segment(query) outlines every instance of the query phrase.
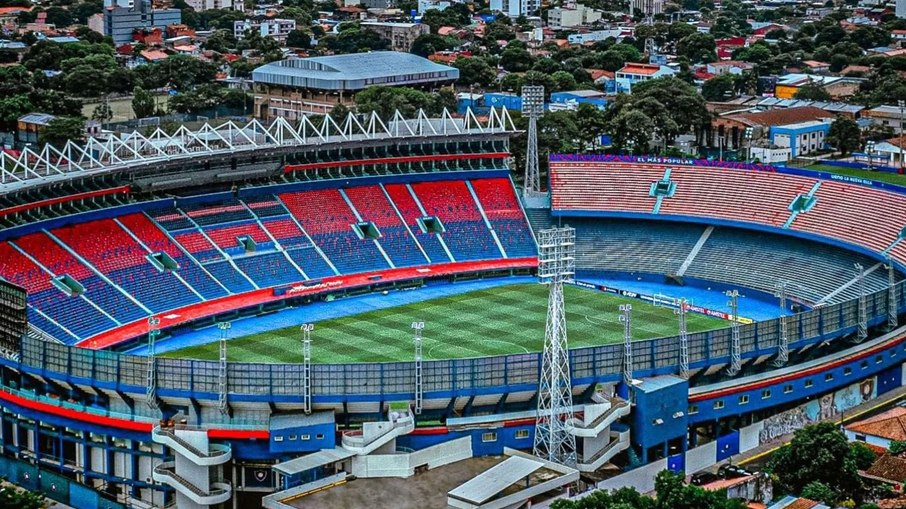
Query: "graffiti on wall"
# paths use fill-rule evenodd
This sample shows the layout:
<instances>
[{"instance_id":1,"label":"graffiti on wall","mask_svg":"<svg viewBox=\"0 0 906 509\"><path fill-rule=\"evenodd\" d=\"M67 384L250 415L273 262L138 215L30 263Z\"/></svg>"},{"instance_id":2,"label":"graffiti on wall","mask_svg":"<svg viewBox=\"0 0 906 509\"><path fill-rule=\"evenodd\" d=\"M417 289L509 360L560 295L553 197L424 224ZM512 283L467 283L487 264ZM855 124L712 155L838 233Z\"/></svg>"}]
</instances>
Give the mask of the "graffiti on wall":
<instances>
[{"instance_id":1,"label":"graffiti on wall","mask_svg":"<svg viewBox=\"0 0 906 509\"><path fill-rule=\"evenodd\" d=\"M842 413L876 397L876 386L875 379L871 378L845 387L833 393L825 395L816 400L812 400L789 410L765 419L763 427L759 433L759 444L764 444L786 434L791 433L808 425L817 422L836 418Z\"/></svg>"}]
</instances>

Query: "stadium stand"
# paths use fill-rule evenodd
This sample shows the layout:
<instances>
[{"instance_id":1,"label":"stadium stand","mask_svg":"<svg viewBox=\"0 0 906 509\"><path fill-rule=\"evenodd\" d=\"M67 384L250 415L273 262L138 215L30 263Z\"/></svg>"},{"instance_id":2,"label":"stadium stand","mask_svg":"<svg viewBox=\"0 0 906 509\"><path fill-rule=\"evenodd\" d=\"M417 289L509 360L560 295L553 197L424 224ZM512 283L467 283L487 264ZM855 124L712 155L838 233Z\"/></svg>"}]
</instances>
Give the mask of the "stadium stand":
<instances>
[{"instance_id":1,"label":"stadium stand","mask_svg":"<svg viewBox=\"0 0 906 509\"><path fill-rule=\"evenodd\" d=\"M404 184L388 184L384 186L387 194L406 222L418 242L422 247L432 263L445 263L453 260L444 247L440 236L433 233L425 232L419 223L418 219L424 217L425 214L413 197L409 187Z\"/></svg>"},{"instance_id":2,"label":"stadium stand","mask_svg":"<svg viewBox=\"0 0 906 509\"><path fill-rule=\"evenodd\" d=\"M835 294L836 289L846 286L855 276L854 264L859 262L868 270L879 262L829 246L768 233L718 228L711 235L688 269L685 275L707 280L739 284L741 286L771 292L776 291L778 282L785 281L798 286L788 288L789 293L812 303L820 302L827 296L834 295L826 302L833 303L859 298L858 286L854 284ZM869 293L887 288L887 270L878 270L866 273L865 286Z\"/></svg>"},{"instance_id":3,"label":"stadium stand","mask_svg":"<svg viewBox=\"0 0 906 509\"><path fill-rule=\"evenodd\" d=\"M165 252L179 264L178 273L186 282L206 299L213 299L227 295L227 291L219 284L178 246L145 215L137 213L122 217L118 220L152 252Z\"/></svg>"},{"instance_id":4,"label":"stadium stand","mask_svg":"<svg viewBox=\"0 0 906 509\"><path fill-rule=\"evenodd\" d=\"M229 261L224 260L205 264L204 266L210 273L233 293L241 293L254 290L254 286L250 283L248 279L245 277L231 265Z\"/></svg>"},{"instance_id":5,"label":"stadium stand","mask_svg":"<svg viewBox=\"0 0 906 509\"><path fill-rule=\"evenodd\" d=\"M169 231L183 230L194 226L191 220L174 207L167 207L148 211L149 216L162 227Z\"/></svg>"},{"instance_id":6,"label":"stadium stand","mask_svg":"<svg viewBox=\"0 0 906 509\"><path fill-rule=\"evenodd\" d=\"M663 177L665 168L661 166L637 164L632 166L632 171L628 171L627 166L614 163L562 163L550 171L551 203L553 209L592 210L605 210L650 213L655 205L655 198L649 195L650 185Z\"/></svg>"},{"instance_id":7,"label":"stadium stand","mask_svg":"<svg viewBox=\"0 0 906 509\"><path fill-rule=\"evenodd\" d=\"M364 221L370 221L377 226L381 234L379 242L396 267L401 267L421 265L428 263L409 231L403 223L379 186L358 186L343 190Z\"/></svg>"},{"instance_id":8,"label":"stadium stand","mask_svg":"<svg viewBox=\"0 0 906 509\"><path fill-rule=\"evenodd\" d=\"M110 284L53 241L50 237L43 233L34 233L15 240L14 243L56 276L68 275L80 283L85 289L85 295L121 323L128 323L149 315L149 311L141 307L124 295L121 291Z\"/></svg>"},{"instance_id":9,"label":"stadium stand","mask_svg":"<svg viewBox=\"0 0 906 509\"><path fill-rule=\"evenodd\" d=\"M697 168L682 167L672 170L671 179L677 183L674 196L663 201L660 214L718 217L724 219L758 223L775 227L782 227L790 215L789 206L798 195L808 193L817 180L776 173L712 168Z\"/></svg>"},{"instance_id":10,"label":"stadium stand","mask_svg":"<svg viewBox=\"0 0 906 509\"><path fill-rule=\"evenodd\" d=\"M212 204L190 205L183 208L185 214L200 226L206 226L244 220L253 218L251 212L241 203L237 200L229 200L216 204Z\"/></svg>"},{"instance_id":11,"label":"stadium stand","mask_svg":"<svg viewBox=\"0 0 906 509\"><path fill-rule=\"evenodd\" d=\"M906 224L906 196L859 186L832 181L824 181L815 195L817 199L815 206L809 212L800 214L792 224L792 229L813 233L862 245L876 252L882 252L897 239L901 230ZM875 204L884 206L866 206L866 204Z\"/></svg>"},{"instance_id":12,"label":"stadium stand","mask_svg":"<svg viewBox=\"0 0 906 509\"><path fill-rule=\"evenodd\" d=\"M268 249L273 248L273 243L271 239L263 229L254 221L243 221L243 222L204 228L205 233L218 247L231 254L242 254L245 250L240 246L238 238L242 237L249 237L258 245L260 249Z\"/></svg>"},{"instance_id":13,"label":"stadium stand","mask_svg":"<svg viewBox=\"0 0 906 509\"><path fill-rule=\"evenodd\" d=\"M203 263L223 259L222 253L200 232L192 227L189 227L193 229L185 231L173 232L174 239L190 253L194 258Z\"/></svg>"},{"instance_id":14,"label":"stadium stand","mask_svg":"<svg viewBox=\"0 0 906 509\"><path fill-rule=\"evenodd\" d=\"M413 184L412 188L427 213L440 219L445 229L443 238L454 257L458 261L490 259L501 258L501 253L464 181L440 181L438 182L425 182Z\"/></svg>"},{"instance_id":15,"label":"stadium stand","mask_svg":"<svg viewBox=\"0 0 906 509\"><path fill-rule=\"evenodd\" d=\"M263 196L258 196L250 198L243 198L242 200L252 211L257 217L261 218L284 215L288 214L288 212L280 201L276 199L273 195L267 195Z\"/></svg>"},{"instance_id":16,"label":"stadium stand","mask_svg":"<svg viewBox=\"0 0 906 509\"><path fill-rule=\"evenodd\" d=\"M54 235L110 279L154 312L159 312L198 302L201 300L180 280L171 273L158 271L146 258L149 253L130 237L122 227L112 220L107 219L59 228L52 231Z\"/></svg>"},{"instance_id":17,"label":"stadium stand","mask_svg":"<svg viewBox=\"0 0 906 509\"><path fill-rule=\"evenodd\" d=\"M29 319L38 314L35 310L52 317L57 323L77 336L73 337L68 334L58 335L58 339L72 338L70 344L81 338L86 338L118 325L81 296L69 296L52 284L50 275L7 243L2 243L0 247L0 275L6 280L23 287L28 291L28 304L35 309L29 309ZM52 334L57 330L46 331Z\"/></svg>"},{"instance_id":18,"label":"stadium stand","mask_svg":"<svg viewBox=\"0 0 906 509\"><path fill-rule=\"evenodd\" d=\"M327 257L340 272L346 274L390 268L373 239L358 237L351 227L357 222L353 213L337 189L325 189L281 194L280 198L301 225Z\"/></svg>"},{"instance_id":19,"label":"stadium stand","mask_svg":"<svg viewBox=\"0 0 906 509\"><path fill-rule=\"evenodd\" d=\"M250 277L259 287L263 288L302 281L304 277L287 259L282 252L272 252L235 258L234 261L239 269Z\"/></svg>"},{"instance_id":20,"label":"stadium stand","mask_svg":"<svg viewBox=\"0 0 906 509\"><path fill-rule=\"evenodd\" d=\"M509 257L534 256L537 252L534 239L528 226L521 206L509 179L481 179L471 181L470 183L487 217L505 250Z\"/></svg>"},{"instance_id":21,"label":"stadium stand","mask_svg":"<svg viewBox=\"0 0 906 509\"><path fill-rule=\"evenodd\" d=\"M292 219L288 217L275 217L262 220L263 226L278 242L285 249L310 246L311 244L300 229Z\"/></svg>"}]
</instances>

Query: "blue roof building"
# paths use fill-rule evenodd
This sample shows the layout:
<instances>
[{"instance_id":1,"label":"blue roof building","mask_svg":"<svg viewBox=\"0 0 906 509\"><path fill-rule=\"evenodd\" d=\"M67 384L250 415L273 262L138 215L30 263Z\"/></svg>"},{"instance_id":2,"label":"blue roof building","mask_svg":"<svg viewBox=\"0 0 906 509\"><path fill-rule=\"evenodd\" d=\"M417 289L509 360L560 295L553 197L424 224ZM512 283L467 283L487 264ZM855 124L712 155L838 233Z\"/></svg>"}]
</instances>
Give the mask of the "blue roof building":
<instances>
[{"instance_id":1,"label":"blue roof building","mask_svg":"<svg viewBox=\"0 0 906 509\"><path fill-rule=\"evenodd\" d=\"M380 51L368 53L351 54L284 60L264 65L254 70L252 74L256 95L256 114L259 118L268 119L281 116L296 120L304 115L326 113L339 104L353 106L355 93L372 86L419 86L432 87L455 81L459 76L459 69L432 62L418 55L389 51Z\"/></svg>"},{"instance_id":2,"label":"blue roof building","mask_svg":"<svg viewBox=\"0 0 906 509\"><path fill-rule=\"evenodd\" d=\"M790 157L794 158L802 155L806 155L824 149L826 145L825 139L831 124L828 122L816 121L805 122L783 125L771 126L769 132L769 138L772 145L790 148Z\"/></svg>"}]
</instances>

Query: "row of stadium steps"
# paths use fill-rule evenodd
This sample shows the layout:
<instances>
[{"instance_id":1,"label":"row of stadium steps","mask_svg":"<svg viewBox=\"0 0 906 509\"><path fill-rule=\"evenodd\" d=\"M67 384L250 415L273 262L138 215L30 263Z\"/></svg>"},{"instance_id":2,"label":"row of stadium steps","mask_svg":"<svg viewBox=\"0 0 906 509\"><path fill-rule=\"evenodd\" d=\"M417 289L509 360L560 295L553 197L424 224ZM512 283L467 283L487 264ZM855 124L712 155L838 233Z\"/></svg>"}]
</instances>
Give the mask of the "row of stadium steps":
<instances>
[{"instance_id":1,"label":"row of stadium steps","mask_svg":"<svg viewBox=\"0 0 906 509\"><path fill-rule=\"evenodd\" d=\"M528 257L537 255L533 234L527 224L527 219L510 182L505 179L472 180L470 184L478 201L482 205L484 214L509 257Z\"/></svg>"},{"instance_id":2,"label":"row of stadium steps","mask_svg":"<svg viewBox=\"0 0 906 509\"><path fill-rule=\"evenodd\" d=\"M781 281L787 283L788 294L813 304L825 300L830 303L840 302L858 297L858 286L851 283L855 275L854 263L860 263L868 269L878 264L870 258L833 247L775 234L716 227L687 269L686 276L709 281L721 282L773 293ZM706 228L702 225L636 220L570 218L563 222L577 228L577 265L585 270L643 274L672 274L679 268ZM866 291L873 292L887 288L887 271L881 269L867 272L865 280Z\"/></svg>"},{"instance_id":3,"label":"row of stadium steps","mask_svg":"<svg viewBox=\"0 0 906 509\"><path fill-rule=\"evenodd\" d=\"M112 218L54 229L51 233L67 250L89 263L110 280L134 297L152 312L156 313L203 301L200 295L188 286L176 272L161 271L148 260L149 251L144 248L118 224Z\"/></svg>"},{"instance_id":4,"label":"row of stadium steps","mask_svg":"<svg viewBox=\"0 0 906 509\"><path fill-rule=\"evenodd\" d=\"M445 182L426 182L413 184L414 197L420 202L427 215L439 218L445 229L443 239L456 261L468 261L500 258L507 256L492 235L466 183L462 181L447 181Z\"/></svg>"},{"instance_id":5,"label":"row of stadium steps","mask_svg":"<svg viewBox=\"0 0 906 509\"><path fill-rule=\"evenodd\" d=\"M430 262L412 236L410 231L402 221L380 186L361 186L345 189L344 194L357 213L363 220L372 222L378 229L382 236L377 240L396 267L407 267L423 265Z\"/></svg>"},{"instance_id":6,"label":"row of stadium steps","mask_svg":"<svg viewBox=\"0 0 906 509\"><path fill-rule=\"evenodd\" d=\"M774 292L782 281L802 285L797 289L789 289L790 293L813 303L819 302L855 277L854 263L861 263L867 269L877 265L876 261L831 247L791 238L780 237L774 234L718 228L713 233L686 272L688 276L714 281L734 281L744 287L759 289L768 292ZM866 273L865 282L866 292L871 293L887 288L887 270L876 270ZM851 285L836 294L827 302L834 303L858 298L859 290L857 285Z\"/></svg>"},{"instance_id":7,"label":"row of stadium steps","mask_svg":"<svg viewBox=\"0 0 906 509\"><path fill-rule=\"evenodd\" d=\"M799 214L792 224L792 228L847 241L863 245L874 251L883 252L897 239L906 226L906 196L859 186L832 181L828 181L823 183L816 193L816 205L808 212ZM880 205L866 207L866 203Z\"/></svg>"},{"instance_id":8,"label":"row of stadium steps","mask_svg":"<svg viewBox=\"0 0 906 509\"><path fill-rule=\"evenodd\" d=\"M0 228L7 228L88 211L128 204L130 200L125 193L111 193L89 198L59 201L62 198L120 187L121 183L117 182L115 178L99 178L80 181L78 186L68 183L57 185L30 189L17 193L11 193L0 196ZM55 201L53 206L33 207L36 203ZM12 213L3 212L21 208L28 207L24 211Z\"/></svg>"},{"instance_id":9,"label":"row of stadium steps","mask_svg":"<svg viewBox=\"0 0 906 509\"><path fill-rule=\"evenodd\" d=\"M906 262L906 242L898 241L906 235L906 195L855 184L773 172L699 166L670 166L670 182L674 187L672 196L664 198L657 213L661 215L707 217L757 224L816 234L862 246L875 252L891 254L897 261ZM667 165L616 162L557 163L551 170L552 193L551 200L553 209L568 210L653 213L652 185L662 179ZM797 210L795 204L810 196L811 207ZM865 203L875 204L866 208Z\"/></svg>"},{"instance_id":10,"label":"row of stadium steps","mask_svg":"<svg viewBox=\"0 0 906 509\"><path fill-rule=\"evenodd\" d=\"M406 184L387 184L383 186L389 199L399 213L408 228L412 233L431 263L443 263L453 261L453 257L440 234L434 234L423 231L418 219L428 215L417 201L410 186Z\"/></svg>"}]
</instances>

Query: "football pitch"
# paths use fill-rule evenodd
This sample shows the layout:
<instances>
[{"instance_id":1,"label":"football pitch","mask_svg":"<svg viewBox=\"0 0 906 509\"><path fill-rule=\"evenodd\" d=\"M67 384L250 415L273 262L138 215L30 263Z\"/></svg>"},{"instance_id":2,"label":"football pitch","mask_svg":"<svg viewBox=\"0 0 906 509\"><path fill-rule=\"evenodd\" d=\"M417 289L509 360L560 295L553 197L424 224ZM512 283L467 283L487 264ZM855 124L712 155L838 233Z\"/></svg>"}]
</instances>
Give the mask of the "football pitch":
<instances>
[{"instance_id":1,"label":"football pitch","mask_svg":"<svg viewBox=\"0 0 906 509\"><path fill-rule=\"evenodd\" d=\"M548 288L537 284L512 284L316 322L312 334L312 361L318 363L341 363L407 361L414 357L412 322L424 322L423 339L423 356L427 360L479 357L540 351L544 341ZM623 325L619 320L619 304L631 303L633 339L638 340L677 335L678 331L677 318L672 308L655 306L641 301L567 285L564 290L568 340L571 348L608 344L623 341ZM273 363L302 363L301 334L298 325L233 339L228 342L227 354L229 361ZM171 351L162 356L216 361L219 356L218 342ZM691 313L686 316L689 333L725 327L730 323L720 319ZM338 306L349 305L342 299L331 304Z\"/></svg>"}]
</instances>

